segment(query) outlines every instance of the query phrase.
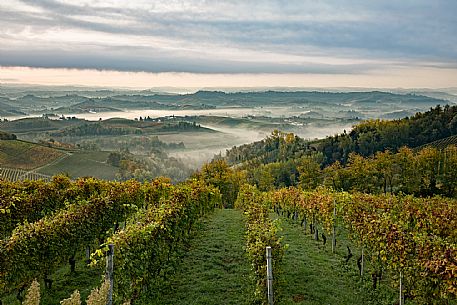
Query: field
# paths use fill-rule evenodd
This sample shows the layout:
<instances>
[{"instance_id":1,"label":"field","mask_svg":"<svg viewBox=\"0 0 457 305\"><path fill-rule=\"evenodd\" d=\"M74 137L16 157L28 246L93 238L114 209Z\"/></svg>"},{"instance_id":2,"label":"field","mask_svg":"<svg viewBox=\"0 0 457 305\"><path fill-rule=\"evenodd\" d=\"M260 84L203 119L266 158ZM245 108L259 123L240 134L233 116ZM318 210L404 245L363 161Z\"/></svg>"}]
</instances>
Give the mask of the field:
<instances>
[{"instance_id":1,"label":"field","mask_svg":"<svg viewBox=\"0 0 457 305\"><path fill-rule=\"evenodd\" d=\"M64 173L74 178L87 176L91 176L102 179L112 180L116 178L117 168L107 164L106 161L110 152L94 151L68 151L52 148L29 142L13 140L2 140L0 143L0 168L2 168L1 174L11 180L37 179L41 178L48 180L50 176Z\"/></svg>"},{"instance_id":2,"label":"field","mask_svg":"<svg viewBox=\"0 0 457 305\"><path fill-rule=\"evenodd\" d=\"M39 169L38 172L45 175L55 175L60 173L64 173L74 178L79 177L91 176L96 178L110 180L115 179L118 168L112 166L106 163L109 153L110 152L90 152L78 151L70 154L66 157L61 159L54 163L52 163Z\"/></svg>"}]
</instances>

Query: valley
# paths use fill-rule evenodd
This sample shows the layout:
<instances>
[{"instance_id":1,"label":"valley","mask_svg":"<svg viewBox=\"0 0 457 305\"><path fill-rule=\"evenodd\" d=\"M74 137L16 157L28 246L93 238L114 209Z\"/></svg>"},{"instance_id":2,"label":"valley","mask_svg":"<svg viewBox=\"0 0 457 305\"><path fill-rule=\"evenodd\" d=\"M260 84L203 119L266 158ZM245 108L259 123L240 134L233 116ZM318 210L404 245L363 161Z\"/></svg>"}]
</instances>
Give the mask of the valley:
<instances>
[{"instance_id":1,"label":"valley","mask_svg":"<svg viewBox=\"0 0 457 305\"><path fill-rule=\"evenodd\" d=\"M233 147L261 140L276 130L297 135L308 140L314 140L351 130L353 125L367 119L396 119L414 114L419 111L425 111L438 104L453 104L454 100L443 100L413 93L394 93L375 91L347 92L303 91L256 91L248 92L198 91L194 93L175 93L111 89L31 87L20 87L1 85L0 96L2 104L0 116L0 130L13 134L20 140L39 144L42 150L49 150L38 154L58 155L67 154L56 161L49 155L49 163L37 164L37 173L49 175L65 172L73 178L93 175L92 168L97 168L97 177L107 179L134 177L134 172L143 177L156 177L164 173L160 160L169 160L173 178L180 180L216 156L224 156L226 151ZM123 170L106 162L110 152L124 154ZM20 169L28 165L2 161L0 167ZM23 154L10 152L13 156Z\"/></svg>"}]
</instances>

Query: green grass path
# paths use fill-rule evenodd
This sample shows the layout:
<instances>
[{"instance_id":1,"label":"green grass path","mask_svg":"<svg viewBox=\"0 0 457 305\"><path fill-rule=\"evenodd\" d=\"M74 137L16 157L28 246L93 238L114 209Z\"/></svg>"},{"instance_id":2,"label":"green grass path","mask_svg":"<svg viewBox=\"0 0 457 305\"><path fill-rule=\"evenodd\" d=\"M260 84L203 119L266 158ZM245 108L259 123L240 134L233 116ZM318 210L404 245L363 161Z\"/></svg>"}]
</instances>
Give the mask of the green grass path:
<instances>
[{"instance_id":1,"label":"green grass path","mask_svg":"<svg viewBox=\"0 0 457 305\"><path fill-rule=\"evenodd\" d=\"M250 266L243 250L244 240L244 224L242 211L227 209L223 210L218 209L203 220L196 237L190 242L190 246L182 261L177 267L178 271L171 279L170 283L160 294L157 300L150 300L150 304L213 304L217 305L230 304L248 304L251 292L249 276L250 272Z\"/></svg>"},{"instance_id":2,"label":"green grass path","mask_svg":"<svg viewBox=\"0 0 457 305\"><path fill-rule=\"evenodd\" d=\"M285 282L283 286L283 298L280 305L298 304L309 305L338 305L392 304L392 296L387 292L381 289L373 292L370 287L369 275L366 275L364 282L360 279L356 265L357 255L351 245L354 257L345 265L343 254L346 248L345 241L341 240L337 250L337 254L332 254L330 236L325 246L320 242L312 239L310 234L305 233L299 223L281 217L280 226L283 230L279 234L284 236L283 243L289 245L283 260L283 278Z\"/></svg>"}]
</instances>

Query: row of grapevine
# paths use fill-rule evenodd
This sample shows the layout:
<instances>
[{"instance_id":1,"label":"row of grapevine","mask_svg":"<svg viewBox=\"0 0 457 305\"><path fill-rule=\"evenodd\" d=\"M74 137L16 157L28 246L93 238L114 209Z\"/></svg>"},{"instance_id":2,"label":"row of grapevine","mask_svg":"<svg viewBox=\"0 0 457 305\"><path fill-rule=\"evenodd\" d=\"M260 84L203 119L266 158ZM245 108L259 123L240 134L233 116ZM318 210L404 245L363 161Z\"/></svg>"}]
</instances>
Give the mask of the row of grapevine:
<instances>
[{"instance_id":1,"label":"row of grapevine","mask_svg":"<svg viewBox=\"0 0 457 305\"><path fill-rule=\"evenodd\" d=\"M349 231L353 240L366 250L366 254L372 260L373 265L382 266L391 271L394 279L398 279L397 275L402 275L405 286L405 296L420 304L446 304L450 300L457 300L457 201L438 197L423 199L410 196L380 196L361 194L336 193L325 189L318 189L313 192L303 192L295 188L277 190L269 194L268 200L274 209L301 219L303 223L309 222L312 227L322 226L329 235L335 226L345 226Z\"/></svg>"},{"instance_id":2,"label":"row of grapevine","mask_svg":"<svg viewBox=\"0 0 457 305\"><path fill-rule=\"evenodd\" d=\"M221 204L221 196L217 189L196 181L189 182L172 188L167 196L161 198L157 206L153 206L137 214L134 221L124 229L117 232L107 239L107 243L113 244L115 249L114 262L115 269L114 284L115 300L120 301L136 301L141 294L148 295L152 294L165 269L169 266L173 256L178 249L182 249L185 242L189 239L191 230L195 222L202 216ZM104 256L106 247L95 252L100 261Z\"/></svg>"},{"instance_id":3,"label":"row of grapevine","mask_svg":"<svg viewBox=\"0 0 457 305\"><path fill-rule=\"evenodd\" d=\"M74 181L65 176L54 176L51 182L38 181L0 182L0 236L4 239L10 235L14 228L26 221L29 223L35 222L47 215L50 215L72 204L83 202L94 195L104 195L119 184L115 182L111 182L92 178L80 178ZM169 185L168 179L157 179L152 181L150 185L145 184L142 188L146 202L157 202L160 197L165 193Z\"/></svg>"},{"instance_id":4,"label":"row of grapevine","mask_svg":"<svg viewBox=\"0 0 457 305\"><path fill-rule=\"evenodd\" d=\"M440 300L444 303L451 299L456 300L457 290L457 201L437 197L425 199L414 198L410 196L380 197L361 194L356 194L351 197L351 203L345 205L342 215L344 221L362 244L371 250L372 256L397 274L403 274L406 289L405 293L407 297L414 299L417 303L428 304Z\"/></svg>"},{"instance_id":5,"label":"row of grapevine","mask_svg":"<svg viewBox=\"0 0 457 305\"><path fill-rule=\"evenodd\" d=\"M270 219L268 207L264 203L265 196L253 186L247 184L242 186L238 194L238 197L235 203L235 207L243 210L246 216L246 251L252 267L255 281L254 304L268 304L267 291L266 247L270 246L272 250L273 290L273 294L276 302L280 298L281 268L281 263L284 252L284 246L281 245L281 240L277 235L278 228L275 222Z\"/></svg>"},{"instance_id":6,"label":"row of grapevine","mask_svg":"<svg viewBox=\"0 0 457 305\"><path fill-rule=\"evenodd\" d=\"M37 180L50 181L51 177L46 175L35 172L12 168L0 168L0 180L12 181L13 182L17 181L32 180L36 181Z\"/></svg>"},{"instance_id":7,"label":"row of grapevine","mask_svg":"<svg viewBox=\"0 0 457 305\"><path fill-rule=\"evenodd\" d=\"M24 221L35 222L43 217L63 208L67 205L81 199L86 199L95 193L99 193L103 190L109 188L110 183L90 178L84 179L79 179L72 183L69 178L64 176L56 176L48 183L44 181L20 181L16 182L0 181L0 236L6 238L17 225L23 223Z\"/></svg>"},{"instance_id":8,"label":"row of grapevine","mask_svg":"<svg viewBox=\"0 0 457 305\"><path fill-rule=\"evenodd\" d=\"M10 237L1 241L0 248L0 288L7 290L19 288L29 283L33 278L46 277L51 274L60 266L74 256L79 251L98 240L99 243L104 241L107 231L113 228L114 223L118 223L126 220L128 216L133 214L144 205L144 192L143 187L140 183L133 181L122 183L111 183L111 187L106 188L99 193L94 192L86 199L81 199L76 202L69 204L65 207L32 223L26 222L17 226Z\"/></svg>"}]
</instances>

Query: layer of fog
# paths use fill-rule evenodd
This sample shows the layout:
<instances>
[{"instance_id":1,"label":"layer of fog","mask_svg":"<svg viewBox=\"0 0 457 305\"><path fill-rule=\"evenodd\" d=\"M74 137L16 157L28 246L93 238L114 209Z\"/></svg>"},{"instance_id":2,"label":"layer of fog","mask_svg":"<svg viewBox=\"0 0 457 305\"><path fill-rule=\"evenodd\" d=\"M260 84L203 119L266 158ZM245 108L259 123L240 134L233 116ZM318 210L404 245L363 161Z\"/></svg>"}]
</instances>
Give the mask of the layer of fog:
<instances>
[{"instance_id":1,"label":"layer of fog","mask_svg":"<svg viewBox=\"0 0 457 305\"><path fill-rule=\"evenodd\" d=\"M198 169L204 162L208 162L216 155L225 155L227 149L244 144L250 143L263 139L269 135L273 130L237 127L230 127L206 123L201 125L217 132L188 132L169 134L158 134L159 139L164 142L171 143L176 143L183 142L186 148L182 150L174 150L167 152L169 156L182 159L186 164ZM239 118L249 116L263 116L275 118L285 118L307 112L306 109L301 108L279 107L266 107L262 108L233 108L202 110L130 110L122 112L85 113L79 114L66 114L65 116L74 116L79 118L93 121L104 120L112 118L119 118L133 119L150 116L151 118L155 118L175 115L176 116L189 116L208 115ZM289 127L288 132L292 132L301 137L307 139L312 140L343 132L345 130L349 131L352 127L352 123L345 123L334 121L327 123L316 125L310 124L302 126L297 126Z\"/></svg>"},{"instance_id":2,"label":"layer of fog","mask_svg":"<svg viewBox=\"0 0 457 305\"><path fill-rule=\"evenodd\" d=\"M226 151L232 147L250 143L261 140L270 135L273 130L269 131L241 128L224 127L206 124L205 127L218 131L218 133L210 134L205 133L200 135L196 134L188 135L182 138L186 148L185 150L173 151L169 155L180 159L195 168L199 168L203 164L213 159L215 155L225 156ZM306 139L311 140L322 138L327 136L341 133L345 130L349 132L353 125L349 123L344 124L338 123L333 123L326 126L301 126L293 130L294 134ZM170 135L159 135L159 139L165 142L169 142L176 140L176 136Z\"/></svg>"},{"instance_id":3,"label":"layer of fog","mask_svg":"<svg viewBox=\"0 0 457 305\"><path fill-rule=\"evenodd\" d=\"M141 117L146 117L157 118L169 116L178 116L182 117L189 116L219 116L239 118L250 116L264 116L276 118L283 118L293 116L297 116L306 112L310 109L285 107L260 107L250 108L234 107L232 108L227 108L192 110L149 110L145 109L133 110L129 109L124 111L98 112L71 113L56 113L56 116L75 117L92 121L104 120L112 118L120 118L133 119ZM4 118L11 120L15 120L25 118L38 117L35 115L21 115L17 116L5 116Z\"/></svg>"}]
</instances>

